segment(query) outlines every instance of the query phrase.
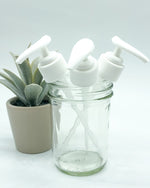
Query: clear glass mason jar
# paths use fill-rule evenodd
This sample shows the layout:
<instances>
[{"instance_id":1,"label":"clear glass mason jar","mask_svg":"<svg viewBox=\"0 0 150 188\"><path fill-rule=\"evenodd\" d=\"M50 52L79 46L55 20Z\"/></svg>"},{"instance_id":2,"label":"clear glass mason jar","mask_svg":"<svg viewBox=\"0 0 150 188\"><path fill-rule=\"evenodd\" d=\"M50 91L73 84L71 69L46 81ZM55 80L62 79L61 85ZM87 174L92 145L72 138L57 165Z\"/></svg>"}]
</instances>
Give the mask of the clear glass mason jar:
<instances>
[{"instance_id":1,"label":"clear glass mason jar","mask_svg":"<svg viewBox=\"0 0 150 188\"><path fill-rule=\"evenodd\" d=\"M102 169L106 163L107 159L108 139L109 115L110 103L110 99L113 94L112 90L113 84L110 82L100 79L98 83L91 87L87 87L83 88L74 86L71 83L67 84L63 82L57 82L51 85L50 93L52 106L53 116L53 153L56 166L62 171L68 174L73 175L81 176L94 174Z\"/></svg>"}]
</instances>

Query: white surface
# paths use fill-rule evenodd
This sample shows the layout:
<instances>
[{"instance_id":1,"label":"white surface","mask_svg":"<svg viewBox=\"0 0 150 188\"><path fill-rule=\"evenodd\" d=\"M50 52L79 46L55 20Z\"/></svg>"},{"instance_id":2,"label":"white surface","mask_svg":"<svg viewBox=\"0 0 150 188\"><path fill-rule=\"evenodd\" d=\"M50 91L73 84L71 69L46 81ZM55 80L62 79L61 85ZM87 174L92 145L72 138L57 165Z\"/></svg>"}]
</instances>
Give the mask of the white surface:
<instances>
[{"instance_id":1,"label":"white surface","mask_svg":"<svg viewBox=\"0 0 150 188\"><path fill-rule=\"evenodd\" d=\"M105 169L101 172L92 176L86 177L72 177L59 172L53 165L51 152L35 155L27 155L17 152L15 148L6 111L5 102L13 95L6 88L0 85L0 184L0 188L62 188L78 188L82 187L91 188L150 188L150 97L150 64L143 65L136 57L128 56L124 53L124 60L127 65L119 80L114 87L114 94L111 105L109 157L108 163ZM31 0L11 0L0 0L0 52L0 69L4 67L16 72L12 59L9 55L9 50L19 54L24 50L30 41L35 42L45 34L49 34L53 38L51 49L59 49L66 59L69 57L71 49L75 42L84 37L90 38L95 42L96 50L93 54L94 57L98 58L100 54L114 48L110 41L113 35L117 35L137 47L137 49L141 49L143 53L150 57L150 28L149 24L150 16L150 0L145 0L141 1L133 0L119 1L121 0L83 0L69 1L71 0L53 1L47 0L43 1Z\"/></svg>"},{"instance_id":2,"label":"white surface","mask_svg":"<svg viewBox=\"0 0 150 188\"><path fill-rule=\"evenodd\" d=\"M141 89L136 86L134 88L122 78L116 86L114 98L113 96L112 101L110 124L109 158L108 163L104 170L97 174L87 177L74 177L66 175L58 171L53 164L52 155L51 151L40 154L29 155L20 153L16 151L7 115L4 107L6 98L7 99L10 94L4 87L0 86L1 93L3 97L0 106L1 106L0 123L1 128L0 135L0 187L5 188L14 188L18 187L27 188L34 188L62 187L66 188L73 187L73 188L78 187L97 188L101 187L105 188L118 188L123 187L127 188L129 187L133 188L136 187L143 188L150 187L150 131L149 124L150 122L149 117L150 107L149 102L144 101L149 98L150 92L146 93Z\"/></svg>"}]
</instances>

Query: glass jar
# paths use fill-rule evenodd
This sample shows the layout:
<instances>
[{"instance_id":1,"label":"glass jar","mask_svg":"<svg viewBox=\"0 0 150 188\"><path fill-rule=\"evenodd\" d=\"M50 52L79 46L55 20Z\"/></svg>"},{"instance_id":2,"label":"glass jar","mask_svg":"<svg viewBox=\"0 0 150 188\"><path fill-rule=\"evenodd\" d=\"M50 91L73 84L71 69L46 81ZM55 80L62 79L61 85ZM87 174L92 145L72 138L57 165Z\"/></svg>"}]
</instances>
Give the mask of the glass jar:
<instances>
[{"instance_id":1,"label":"glass jar","mask_svg":"<svg viewBox=\"0 0 150 188\"><path fill-rule=\"evenodd\" d=\"M73 175L81 176L93 174L99 171L103 168L106 163L107 159L108 139L109 115L110 103L110 99L113 94L112 90L113 84L110 82L103 80L99 80L98 83L91 87L77 87L71 84L67 84L63 82L57 82L51 85L51 89L50 91L52 107L53 115L53 153L55 161L56 166L62 171L68 174Z\"/></svg>"}]
</instances>

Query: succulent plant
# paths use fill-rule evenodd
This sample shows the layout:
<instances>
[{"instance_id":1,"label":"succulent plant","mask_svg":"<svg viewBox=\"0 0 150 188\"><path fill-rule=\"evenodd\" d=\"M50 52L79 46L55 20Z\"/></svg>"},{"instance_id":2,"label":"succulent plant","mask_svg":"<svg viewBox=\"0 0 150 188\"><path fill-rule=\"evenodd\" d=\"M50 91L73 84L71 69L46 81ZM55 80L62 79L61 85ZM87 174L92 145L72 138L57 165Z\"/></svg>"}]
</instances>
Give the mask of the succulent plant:
<instances>
[{"instance_id":1,"label":"succulent plant","mask_svg":"<svg viewBox=\"0 0 150 188\"><path fill-rule=\"evenodd\" d=\"M31 62L33 63L30 63L29 59L27 59L21 64L17 64L15 63L19 73L20 77L15 74L12 72L6 69L3 69L4 73L0 71L0 76L4 79L0 79L0 83L7 87L9 89L16 95L18 99L15 105L22 106L38 106L44 103L45 98L48 96L49 86L43 79L43 78L38 68L38 60L36 57L36 59ZM11 54L14 59L15 62L18 56L11 53Z\"/></svg>"}]
</instances>

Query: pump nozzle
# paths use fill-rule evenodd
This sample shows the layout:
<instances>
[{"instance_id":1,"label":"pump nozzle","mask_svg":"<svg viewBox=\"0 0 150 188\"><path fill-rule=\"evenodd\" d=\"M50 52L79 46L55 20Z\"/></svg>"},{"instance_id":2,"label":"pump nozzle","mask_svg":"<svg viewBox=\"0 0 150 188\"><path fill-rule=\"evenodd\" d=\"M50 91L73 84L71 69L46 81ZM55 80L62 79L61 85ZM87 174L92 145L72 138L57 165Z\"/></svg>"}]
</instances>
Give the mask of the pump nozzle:
<instances>
[{"instance_id":1,"label":"pump nozzle","mask_svg":"<svg viewBox=\"0 0 150 188\"><path fill-rule=\"evenodd\" d=\"M70 58L68 64L68 68L70 68L70 78L73 84L74 84L81 87L87 87L92 85L96 82L98 70L97 67L97 60L90 55L94 49L95 47L93 41L87 38L85 38L80 40L74 45L74 46L72 50Z\"/></svg>"},{"instance_id":2,"label":"pump nozzle","mask_svg":"<svg viewBox=\"0 0 150 188\"><path fill-rule=\"evenodd\" d=\"M120 54L122 49L134 55L139 58L143 61L145 62L149 62L149 60L145 55L135 48L121 39L117 36L115 36L112 38L112 42L115 46L116 44L116 49L115 49L113 54L116 56L120 57Z\"/></svg>"},{"instance_id":3,"label":"pump nozzle","mask_svg":"<svg viewBox=\"0 0 150 188\"><path fill-rule=\"evenodd\" d=\"M43 57L47 56L48 54L49 56L49 50L48 52L47 46L51 41L51 37L47 35L43 36L42 38L32 45L27 49L17 58L16 63L20 64L33 53L37 51L37 50L41 50Z\"/></svg>"},{"instance_id":4,"label":"pump nozzle","mask_svg":"<svg viewBox=\"0 0 150 188\"><path fill-rule=\"evenodd\" d=\"M149 60L145 55L135 48L121 39L117 36L114 36L112 39L113 44L117 45L116 46L115 50L112 52L106 52L106 53L101 55L98 61L99 61L99 74L103 79L111 81L117 81L121 73L124 68L124 66L122 63L123 61L120 55L122 51L123 50L124 50L134 55L139 58L143 61L145 62L149 62Z\"/></svg>"}]
</instances>

